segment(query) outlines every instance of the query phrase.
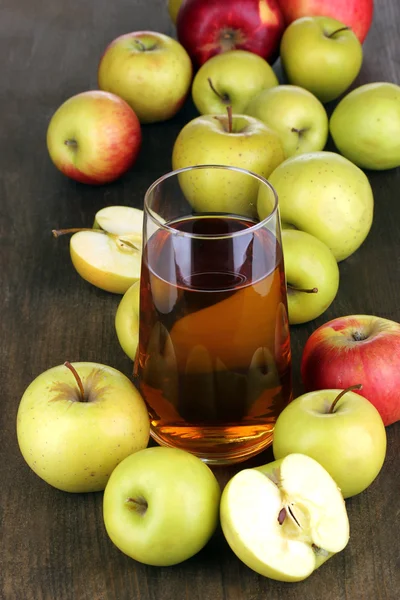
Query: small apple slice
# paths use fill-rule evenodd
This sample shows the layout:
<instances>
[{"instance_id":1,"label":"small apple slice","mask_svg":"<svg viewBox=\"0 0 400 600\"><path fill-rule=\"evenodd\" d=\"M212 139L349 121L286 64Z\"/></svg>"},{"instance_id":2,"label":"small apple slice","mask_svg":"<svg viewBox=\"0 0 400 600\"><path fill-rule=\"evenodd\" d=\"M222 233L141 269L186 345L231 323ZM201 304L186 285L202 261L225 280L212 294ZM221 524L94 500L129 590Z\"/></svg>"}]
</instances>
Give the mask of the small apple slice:
<instances>
[{"instance_id":1,"label":"small apple slice","mask_svg":"<svg viewBox=\"0 0 400 600\"><path fill-rule=\"evenodd\" d=\"M95 220L93 226L94 229L101 229L109 233L117 235L137 233L138 234L142 234L143 222L143 211L139 209L127 206L108 206L98 211L95 216Z\"/></svg>"},{"instance_id":2,"label":"small apple slice","mask_svg":"<svg viewBox=\"0 0 400 600\"><path fill-rule=\"evenodd\" d=\"M306 578L332 554L343 550L349 540L349 524L345 504L340 491L333 479L319 463L302 454L291 454L282 459L256 469L245 469L236 474L228 483L222 495L220 511L222 529L229 545L240 560L259 574L281 581L300 581Z\"/></svg>"}]
</instances>

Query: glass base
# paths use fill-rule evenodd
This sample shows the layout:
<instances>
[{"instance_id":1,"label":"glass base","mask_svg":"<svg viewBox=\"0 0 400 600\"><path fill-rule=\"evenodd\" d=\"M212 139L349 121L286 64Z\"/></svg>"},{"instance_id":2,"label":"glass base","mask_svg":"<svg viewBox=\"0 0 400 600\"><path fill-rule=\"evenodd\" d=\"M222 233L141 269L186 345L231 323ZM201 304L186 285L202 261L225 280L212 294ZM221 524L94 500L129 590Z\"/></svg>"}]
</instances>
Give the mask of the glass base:
<instances>
[{"instance_id":1,"label":"glass base","mask_svg":"<svg viewBox=\"0 0 400 600\"><path fill-rule=\"evenodd\" d=\"M208 451L204 447L204 451L198 447L194 447L194 444L185 444L188 440L177 438L172 441L171 438L167 439L160 434L158 430L151 426L150 431L151 436L155 442L162 446L181 449L194 455L210 466L219 466L236 464L243 462L260 453L271 445L273 440L273 430L269 431L259 440L252 444L247 443L240 445L237 441L234 443L228 441L219 443L220 449L217 447L212 451Z\"/></svg>"}]
</instances>

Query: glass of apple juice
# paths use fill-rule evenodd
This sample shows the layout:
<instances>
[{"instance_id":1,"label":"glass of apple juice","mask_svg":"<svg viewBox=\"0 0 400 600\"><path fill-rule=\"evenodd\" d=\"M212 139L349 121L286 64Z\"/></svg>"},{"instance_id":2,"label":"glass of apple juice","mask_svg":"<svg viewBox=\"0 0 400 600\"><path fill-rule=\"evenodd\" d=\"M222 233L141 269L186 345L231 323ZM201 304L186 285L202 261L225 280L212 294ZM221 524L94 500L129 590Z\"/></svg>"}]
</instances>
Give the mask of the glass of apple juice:
<instances>
[{"instance_id":1,"label":"glass of apple juice","mask_svg":"<svg viewBox=\"0 0 400 600\"><path fill-rule=\"evenodd\" d=\"M145 196L142 264L140 288L139 344L134 366L134 379L148 407L152 436L159 444L180 448L196 455L209 464L227 464L243 461L271 444L276 418L291 399L291 355L284 270L277 195L268 181L248 171L234 167L201 165L168 173L151 185Z\"/></svg>"}]
</instances>

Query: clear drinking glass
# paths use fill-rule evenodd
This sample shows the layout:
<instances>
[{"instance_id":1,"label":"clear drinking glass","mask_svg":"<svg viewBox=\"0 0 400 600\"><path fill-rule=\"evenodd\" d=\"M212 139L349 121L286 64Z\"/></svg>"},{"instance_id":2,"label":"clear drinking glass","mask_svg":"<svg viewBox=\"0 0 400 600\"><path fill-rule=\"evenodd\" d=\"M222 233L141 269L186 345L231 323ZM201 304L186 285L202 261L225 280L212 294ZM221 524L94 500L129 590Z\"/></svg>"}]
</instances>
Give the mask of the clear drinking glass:
<instances>
[{"instance_id":1,"label":"clear drinking glass","mask_svg":"<svg viewBox=\"0 0 400 600\"><path fill-rule=\"evenodd\" d=\"M277 196L271 185L263 178L239 168L201 165L169 173L152 184L145 196L143 248L140 299L139 345L134 368L135 382L146 402L151 420L151 435L159 444L181 448L198 456L209 464L239 463L271 444L275 420L291 398L291 356L286 291Z\"/></svg>"}]
</instances>

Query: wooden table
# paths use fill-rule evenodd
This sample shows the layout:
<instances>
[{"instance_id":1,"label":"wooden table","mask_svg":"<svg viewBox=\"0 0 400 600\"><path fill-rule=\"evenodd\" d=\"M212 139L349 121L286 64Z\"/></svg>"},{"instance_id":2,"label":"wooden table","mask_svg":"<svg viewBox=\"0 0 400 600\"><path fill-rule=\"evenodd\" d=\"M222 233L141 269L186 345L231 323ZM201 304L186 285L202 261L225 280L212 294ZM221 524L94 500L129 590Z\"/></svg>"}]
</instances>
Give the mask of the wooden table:
<instances>
[{"instance_id":1,"label":"wooden table","mask_svg":"<svg viewBox=\"0 0 400 600\"><path fill-rule=\"evenodd\" d=\"M2 128L0 147L1 316L0 329L1 409L0 600L259 600L284 598L288 600L394 600L400 597L399 465L400 424L389 427L387 458L380 476L366 492L347 501L352 537L347 548L301 584L283 584L265 579L238 562L219 531L201 553L177 567L155 568L135 563L117 550L108 539L102 523L102 494L74 495L55 490L38 478L25 464L17 446L15 423L18 403L26 387L41 371L69 360L96 361L114 366L130 376L132 365L119 346L114 329L115 312L120 298L90 286L77 275L70 262L67 239L54 240L51 229L70 226L91 226L95 212L106 205L124 204L142 207L144 194L151 181L171 169L171 150L178 131L196 113L189 102L174 120L144 127L143 149L134 168L116 183L98 188L77 184L60 174L50 162L44 141L50 116L67 97L96 86L97 63L106 44L122 33L146 28L175 35L163 0L72 1L42 0L2 0L0 11L0 54L1 58L0 109ZM375 219L370 235L359 251L340 265L341 286L333 306L316 321L292 330L295 381L300 391L299 364L303 344L316 326L335 316L360 313L377 314L400 322L400 170L369 173L376 200ZM386 80L399 83L400 73L398 30L400 10L399 0L378 0L373 26L365 44L365 61L357 83ZM235 468L217 471L222 484L235 472ZM269 450L258 461L267 462L273 457Z\"/></svg>"}]
</instances>

